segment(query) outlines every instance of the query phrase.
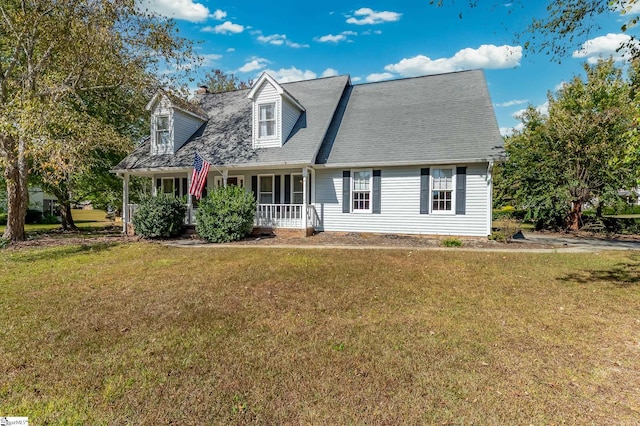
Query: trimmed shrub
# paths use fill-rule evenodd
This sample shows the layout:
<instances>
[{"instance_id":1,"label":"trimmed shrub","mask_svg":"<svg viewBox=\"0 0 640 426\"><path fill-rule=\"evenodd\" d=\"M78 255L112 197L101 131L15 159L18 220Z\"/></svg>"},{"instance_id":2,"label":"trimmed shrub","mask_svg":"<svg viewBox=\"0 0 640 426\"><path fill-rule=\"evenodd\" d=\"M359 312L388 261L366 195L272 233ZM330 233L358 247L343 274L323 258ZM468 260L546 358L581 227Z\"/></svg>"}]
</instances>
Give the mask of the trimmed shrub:
<instances>
[{"instance_id":1,"label":"trimmed shrub","mask_svg":"<svg viewBox=\"0 0 640 426\"><path fill-rule=\"evenodd\" d=\"M60 219L56 216L48 214L47 214L43 216L39 223L44 224L58 224L60 223Z\"/></svg>"},{"instance_id":2,"label":"trimmed shrub","mask_svg":"<svg viewBox=\"0 0 640 426\"><path fill-rule=\"evenodd\" d=\"M214 242L218 243L236 241L250 233L253 227L256 206L256 202L252 194L237 186L227 186L213 191L201 200L196 215L196 231L199 236L209 242Z\"/></svg>"},{"instance_id":3,"label":"trimmed shrub","mask_svg":"<svg viewBox=\"0 0 640 426\"><path fill-rule=\"evenodd\" d=\"M25 223L28 224L35 224L40 223L41 219L42 221L43 214L41 211L37 210L28 209L25 216Z\"/></svg>"},{"instance_id":4,"label":"trimmed shrub","mask_svg":"<svg viewBox=\"0 0 640 426\"><path fill-rule=\"evenodd\" d=\"M141 200L138 207L133 216L132 220L136 234L146 238L163 238L179 236L183 227L186 210L186 201L182 198L177 198L162 194L155 197L147 197Z\"/></svg>"},{"instance_id":5,"label":"trimmed shrub","mask_svg":"<svg viewBox=\"0 0 640 426\"><path fill-rule=\"evenodd\" d=\"M8 214L6 213L0 213L0 225L6 225L7 223L8 218Z\"/></svg>"}]
</instances>

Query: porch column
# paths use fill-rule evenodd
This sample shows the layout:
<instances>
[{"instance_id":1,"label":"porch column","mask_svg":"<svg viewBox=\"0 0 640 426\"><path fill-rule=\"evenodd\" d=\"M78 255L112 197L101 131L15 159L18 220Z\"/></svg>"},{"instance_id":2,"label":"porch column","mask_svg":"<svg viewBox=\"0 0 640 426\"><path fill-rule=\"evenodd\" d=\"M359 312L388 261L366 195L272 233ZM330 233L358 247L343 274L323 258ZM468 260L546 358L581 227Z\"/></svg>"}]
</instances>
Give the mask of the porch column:
<instances>
[{"instance_id":1,"label":"porch column","mask_svg":"<svg viewBox=\"0 0 640 426\"><path fill-rule=\"evenodd\" d=\"M228 174L228 170L224 170L222 171L223 187L225 187L227 186Z\"/></svg>"},{"instance_id":2,"label":"porch column","mask_svg":"<svg viewBox=\"0 0 640 426\"><path fill-rule=\"evenodd\" d=\"M129 216L129 210L128 206L129 202L129 174L124 172L123 177L123 200L122 213L123 229L123 233L126 234L127 232L127 225L131 219Z\"/></svg>"},{"instance_id":3,"label":"porch column","mask_svg":"<svg viewBox=\"0 0 640 426\"><path fill-rule=\"evenodd\" d=\"M191 186L192 174L188 172L187 173L187 224L189 225L191 224L192 210L192 196L189 192L189 190Z\"/></svg>"},{"instance_id":4,"label":"porch column","mask_svg":"<svg viewBox=\"0 0 640 426\"><path fill-rule=\"evenodd\" d=\"M303 167L302 171L303 185L303 201L302 216L303 214L302 228L306 234L307 224L307 216L308 212L307 211L308 207L307 198L307 191L308 173L308 169Z\"/></svg>"}]
</instances>

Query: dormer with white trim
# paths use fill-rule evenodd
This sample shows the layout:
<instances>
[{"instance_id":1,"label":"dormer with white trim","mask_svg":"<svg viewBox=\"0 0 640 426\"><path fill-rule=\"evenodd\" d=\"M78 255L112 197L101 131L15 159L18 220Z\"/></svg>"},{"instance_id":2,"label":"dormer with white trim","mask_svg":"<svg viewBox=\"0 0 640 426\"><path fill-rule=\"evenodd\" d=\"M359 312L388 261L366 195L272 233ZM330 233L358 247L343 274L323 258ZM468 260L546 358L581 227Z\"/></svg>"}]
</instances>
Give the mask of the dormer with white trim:
<instances>
[{"instance_id":1,"label":"dormer with white trim","mask_svg":"<svg viewBox=\"0 0 640 426\"><path fill-rule=\"evenodd\" d=\"M151 112L151 155L174 154L208 119L207 114L197 106L176 96L162 90L159 90L147 105L146 110Z\"/></svg>"},{"instance_id":2,"label":"dormer with white trim","mask_svg":"<svg viewBox=\"0 0 640 426\"><path fill-rule=\"evenodd\" d=\"M252 102L252 148L263 148L282 147L285 143L299 118L305 109L302 105L267 73L263 73L250 90L248 97Z\"/></svg>"}]
</instances>

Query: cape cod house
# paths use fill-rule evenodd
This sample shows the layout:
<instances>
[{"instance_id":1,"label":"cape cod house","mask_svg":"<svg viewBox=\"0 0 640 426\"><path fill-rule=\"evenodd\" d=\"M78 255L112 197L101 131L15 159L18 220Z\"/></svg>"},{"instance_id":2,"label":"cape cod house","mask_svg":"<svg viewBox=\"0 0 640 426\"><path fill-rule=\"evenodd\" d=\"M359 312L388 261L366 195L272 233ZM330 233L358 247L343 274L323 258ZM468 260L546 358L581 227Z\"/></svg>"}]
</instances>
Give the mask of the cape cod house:
<instances>
[{"instance_id":1,"label":"cape cod house","mask_svg":"<svg viewBox=\"0 0 640 426\"><path fill-rule=\"evenodd\" d=\"M258 203L255 222L258 227L291 228L304 230L475 236L485 236L491 233L492 165L501 153L502 142L483 72L475 70L365 84L353 85L347 75L281 84L265 73L248 89L222 93L199 93L191 103L160 90L149 103L152 130L150 138L112 170L123 178L124 226L131 221L135 206L128 203L128 183L130 175L145 176L153 180L155 193L187 194L195 152L212 164L205 187L209 189L223 185L238 185L254 193ZM189 195L186 223L193 223L197 202Z\"/></svg>"}]
</instances>

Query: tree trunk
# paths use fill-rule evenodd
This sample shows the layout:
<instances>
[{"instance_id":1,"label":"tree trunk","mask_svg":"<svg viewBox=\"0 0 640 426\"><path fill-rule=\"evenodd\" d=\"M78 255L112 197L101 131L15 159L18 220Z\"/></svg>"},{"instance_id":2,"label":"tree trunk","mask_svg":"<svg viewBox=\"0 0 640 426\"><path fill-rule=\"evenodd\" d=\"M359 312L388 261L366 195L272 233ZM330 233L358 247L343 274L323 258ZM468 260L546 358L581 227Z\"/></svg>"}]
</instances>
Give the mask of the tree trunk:
<instances>
[{"instance_id":1,"label":"tree trunk","mask_svg":"<svg viewBox=\"0 0 640 426\"><path fill-rule=\"evenodd\" d=\"M23 241L26 239L25 228L25 219L28 203L27 168L26 161L24 157L24 143L21 141L17 144L14 139L6 135L2 140L2 150L6 157L6 166L4 172L7 190L7 203L8 211L7 224L4 232L2 238L11 241Z\"/></svg>"},{"instance_id":2,"label":"tree trunk","mask_svg":"<svg viewBox=\"0 0 640 426\"><path fill-rule=\"evenodd\" d=\"M578 201L573 201L572 204L571 210L568 217L568 229L572 231L577 231L580 229L582 212L582 202Z\"/></svg>"},{"instance_id":3,"label":"tree trunk","mask_svg":"<svg viewBox=\"0 0 640 426\"><path fill-rule=\"evenodd\" d=\"M68 190L67 189L67 184L61 183L59 187L49 187L51 193L56 196L57 200L60 207L61 225L63 230L67 231L71 230L76 232L78 229L74 222L71 211L71 204Z\"/></svg>"}]
</instances>

